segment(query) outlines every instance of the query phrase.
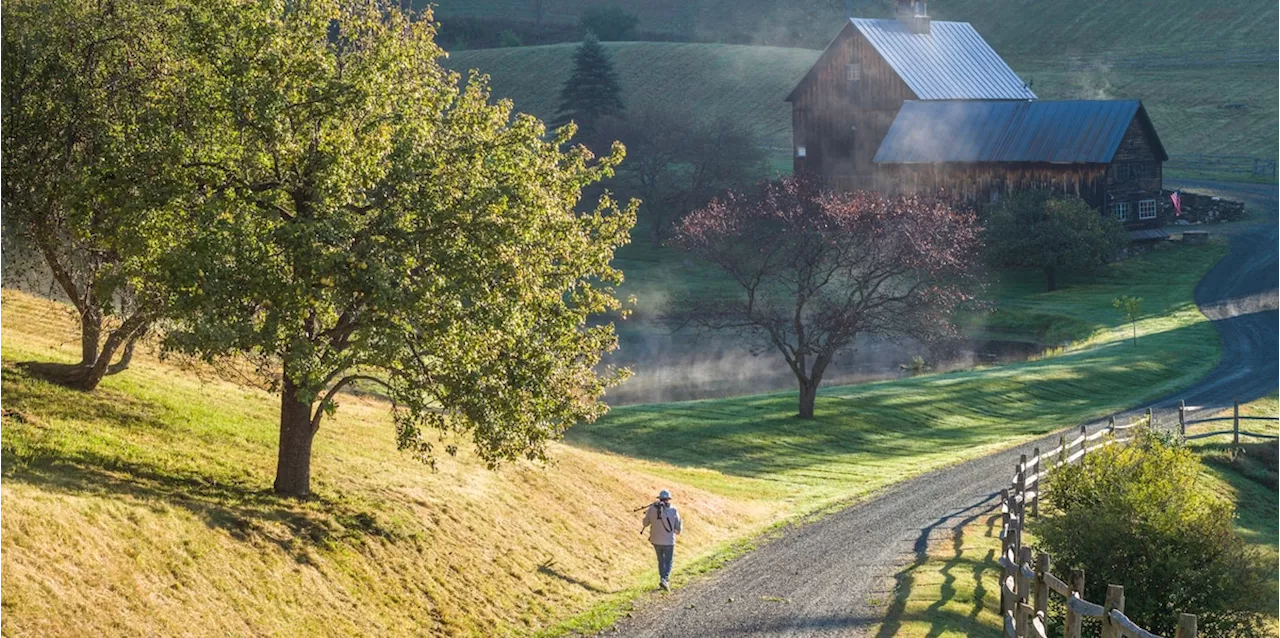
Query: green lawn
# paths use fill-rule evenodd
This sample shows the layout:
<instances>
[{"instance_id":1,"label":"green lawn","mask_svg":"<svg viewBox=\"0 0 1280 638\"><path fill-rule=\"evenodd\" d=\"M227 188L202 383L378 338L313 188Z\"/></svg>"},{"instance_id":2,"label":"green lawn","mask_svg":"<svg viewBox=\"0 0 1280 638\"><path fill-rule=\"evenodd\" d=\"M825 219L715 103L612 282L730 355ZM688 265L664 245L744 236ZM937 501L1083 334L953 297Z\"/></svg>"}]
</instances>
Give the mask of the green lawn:
<instances>
[{"instance_id":1,"label":"green lawn","mask_svg":"<svg viewBox=\"0 0 1280 638\"><path fill-rule=\"evenodd\" d=\"M815 422L795 419L795 392L729 399L622 407L595 424L574 427L568 435L572 443L630 456L656 456L678 467L713 469L723 474L765 480L788 489L788 498L798 506L819 506L834 500L854 498L904 478L1008 445L1016 440L1047 432L1166 393L1201 376L1216 364L1220 348L1216 333L1190 301L1195 282L1225 251L1221 244L1203 247L1173 246L1107 267L1088 282L1073 278L1065 289L1050 293L1037 291L1032 280L1006 282L999 292L1004 307L1034 314L1059 315L1088 328L1092 335L1060 355L1020 364L862 385L826 388L819 395ZM1144 297L1146 316L1138 322L1139 343L1136 348L1127 342L1128 330L1110 304L1120 293Z\"/></svg>"}]
</instances>

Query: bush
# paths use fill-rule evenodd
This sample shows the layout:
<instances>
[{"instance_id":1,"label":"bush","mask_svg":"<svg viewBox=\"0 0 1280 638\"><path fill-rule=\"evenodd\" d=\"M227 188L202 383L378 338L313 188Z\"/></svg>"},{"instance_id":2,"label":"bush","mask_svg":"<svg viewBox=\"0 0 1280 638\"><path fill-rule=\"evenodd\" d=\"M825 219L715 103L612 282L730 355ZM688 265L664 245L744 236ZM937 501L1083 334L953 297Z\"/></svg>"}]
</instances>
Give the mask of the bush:
<instances>
[{"instance_id":1,"label":"bush","mask_svg":"<svg viewBox=\"0 0 1280 638\"><path fill-rule=\"evenodd\" d=\"M497 46L502 48L523 46L523 40L517 33L510 29L505 29L498 34L497 39Z\"/></svg>"},{"instance_id":2,"label":"bush","mask_svg":"<svg viewBox=\"0 0 1280 638\"><path fill-rule=\"evenodd\" d=\"M600 41L617 41L631 39L635 32L638 22L638 17L618 7L595 7L585 11L580 18L579 27L582 34L594 33Z\"/></svg>"},{"instance_id":3,"label":"bush","mask_svg":"<svg viewBox=\"0 0 1280 638\"><path fill-rule=\"evenodd\" d=\"M1054 557L1056 574L1083 567L1086 577L1086 599L1102 603L1108 583L1125 586L1125 614L1146 629L1169 637L1174 634L1178 612L1196 613L1202 636L1263 636L1260 613L1274 609L1275 589L1266 576L1268 565L1234 532L1234 506L1196 487L1203 468L1197 456L1180 444L1147 431L1139 431L1133 444L1113 446L1088 454L1080 465L1062 467L1049 474L1045 486L1045 517L1032 527L1044 550Z\"/></svg>"}]
</instances>

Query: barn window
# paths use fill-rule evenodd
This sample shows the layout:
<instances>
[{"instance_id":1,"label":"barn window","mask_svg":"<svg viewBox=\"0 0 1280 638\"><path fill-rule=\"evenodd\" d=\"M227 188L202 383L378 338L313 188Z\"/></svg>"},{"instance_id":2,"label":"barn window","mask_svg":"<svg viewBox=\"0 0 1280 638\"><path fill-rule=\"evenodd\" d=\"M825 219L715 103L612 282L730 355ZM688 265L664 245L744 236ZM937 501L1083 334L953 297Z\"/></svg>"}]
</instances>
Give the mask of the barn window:
<instances>
[{"instance_id":1,"label":"barn window","mask_svg":"<svg viewBox=\"0 0 1280 638\"><path fill-rule=\"evenodd\" d=\"M861 67L860 63L855 62L853 63L849 63L846 67L846 78L849 83L859 82L861 79Z\"/></svg>"},{"instance_id":2,"label":"barn window","mask_svg":"<svg viewBox=\"0 0 1280 638\"><path fill-rule=\"evenodd\" d=\"M1127 202L1119 202L1111 205L1111 210L1116 219L1120 221L1128 221L1130 217L1131 204Z\"/></svg>"},{"instance_id":3,"label":"barn window","mask_svg":"<svg viewBox=\"0 0 1280 638\"><path fill-rule=\"evenodd\" d=\"M1138 207L1138 218L1141 220L1153 219L1157 217L1157 202L1153 199L1139 201Z\"/></svg>"},{"instance_id":4,"label":"barn window","mask_svg":"<svg viewBox=\"0 0 1280 638\"><path fill-rule=\"evenodd\" d=\"M796 147L796 157L802 158L806 157L806 152L807 150L805 146L801 145Z\"/></svg>"}]
</instances>

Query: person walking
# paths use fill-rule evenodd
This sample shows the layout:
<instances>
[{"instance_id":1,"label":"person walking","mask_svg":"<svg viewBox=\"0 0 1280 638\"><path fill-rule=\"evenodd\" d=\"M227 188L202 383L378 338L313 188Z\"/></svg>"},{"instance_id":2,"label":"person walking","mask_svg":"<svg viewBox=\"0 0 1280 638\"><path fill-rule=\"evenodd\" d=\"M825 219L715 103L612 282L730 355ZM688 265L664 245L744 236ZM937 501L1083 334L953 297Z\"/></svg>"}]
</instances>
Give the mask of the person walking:
<instances>
[{"instance_id":1,"label":"person walking","mask_svg":"<svg viewBox=\"0 0 1280 638\"><path fill-rule=\"evenodd\" d=\"M657 556L660 581L659 586L664 590L670 591L669 579L673 561L676 538L682 531L682 522L676 507L671 504L671 493L665 489L660 491L656 501L647 508L642 522L641 535L648 527L650 543L654 546Z\"/></svg>"}]
</instances>

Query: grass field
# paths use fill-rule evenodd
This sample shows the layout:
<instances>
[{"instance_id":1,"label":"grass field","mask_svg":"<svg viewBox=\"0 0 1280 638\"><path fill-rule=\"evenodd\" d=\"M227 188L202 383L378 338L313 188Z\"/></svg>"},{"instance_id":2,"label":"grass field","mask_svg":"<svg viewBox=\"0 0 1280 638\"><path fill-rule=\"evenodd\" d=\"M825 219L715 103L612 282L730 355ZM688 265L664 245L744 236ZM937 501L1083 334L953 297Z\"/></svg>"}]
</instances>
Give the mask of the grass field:
<instances>
[{"instance_id":1,"label":"grass field","mask_svg":"<svg viewBox=\"0 0 1280 638\"><path fill-rule=\"evenodd\" d=\"M998 0L951 0L930 3L929 10L934 19L969 21L1001 52L1007 54L1093 54L1105 51L1142 53L1275 48L1277 39L1277 6L1248 0L1222 0L1208 4L1186 0L1132 0L1128 2L1093 2L1089 0L1011 3ZM546 22L575 23L585 8L605 4L621 6L639 18L638 30L707 41L770 44L782 40L814 47L824 46L841 26L847 3L828 0L799 0L782 4L771 0L649 0L643 3L603 0L436 0L440 19L446 22L452 16L534 21L534 5L542 5ZM865 17L889 17L892 4L881 0L853 0L852 14Z\"/></svg>"},{"instance_id":2,"label":"grass field","mask_svg":"<svg viewBox=\"0 0 1280 638\"><path fill-rule=\"evenodd\" d=\"M895 576L894 597L885 602L886 620L874 634L879 638L891 636L918 637L966 636L1000 632L998 581L1002 570L996 562L1000 551L1000 517L998 512L980 512L961 522L948 534L931 538L925 550ZM1277 447L1275 443L1246 443L1244 453L1231 458L1229 437L1215 437L1188 442L1204 461L1201 488L1233 503L1238 515L1236 531L1272 563L1280 556L1277 501L1280 497L1277 487ZM1280 414L1276 394L1242 406L1241 415L1275 417ZM1275 422L1244 421L1242 430L1274 435L1280 432ZM1220 424L1189 427L1188 434L1220 429Z\"/></svg>"},{"instance_id":3,"label":"grass field","mask_svg":"<svg viewBox=\"0 0 1280 638\"><path fill-rule=\"evenodd\" d=\"M2 601L6 633L46 635L405 634L504 635L600 628L618 616L652 581L651 555L630 512L660 487L673 488L691 526L682 540L679 583L749 546L743 543L780 520L866 495L882 486L1182 385L1215 364L1219 349L1212 329L1189 302L1193 284L1225 250L1221 244L1172 248L1109 267L1093 281L1048 294L1026 290L1025 307L1066 313L1100 328L1091 339L1063 355L1021 365L824 390L815 422L797 422L793 394L620 408L596 425L575 427L548 468L521 464L490 473L470 456L445 461L435 474L396 451L385 404L351 396L318 438L313 473L317 498L300 504L271 497L278 399L262 391L143 357L128 373L110 378L92 396L70 392L27 377L13 362L32 359L70 360L75 352L74 325L65 307L5 290L3 438ZM1109 299L1123 292L1148 298L1138 349L1130 346Z\"/></svg>"},{"instance_id":4,"label":"grass field","mask_svg":"<svg viewBox=\"0 0 1280 638\"><path fill-rule=\"evenodd\" d=\"M1008 61L1043 99L1087 99L1110 98L1142 99L1169 154L1210 153L1274 158L1279 149L1274 126L1279 116L1275 64L1151 71L1118 68L1092 71L1063 71L1060 62L1007 54ZM631 108L670 103L691 107L701 118L729 117L754 131L771 151L770 171L789 171L791 116L785 97L818 57L814 50L732 45L649 42L604 43L613 55L623 90L623 100ZM512 97L518 109L549 120L557 113L559 88L569 73L574 44L454 52L447 64L458 70L475 68L491 75L495 96ZM1222 108L1231 103L1245 108Z\"/></svg>"}]
</instances>

